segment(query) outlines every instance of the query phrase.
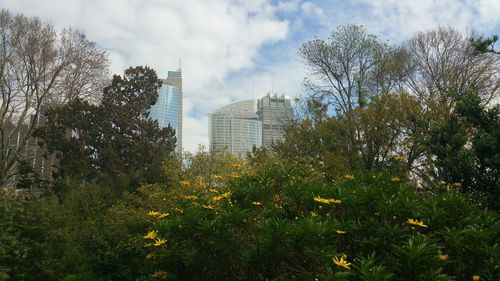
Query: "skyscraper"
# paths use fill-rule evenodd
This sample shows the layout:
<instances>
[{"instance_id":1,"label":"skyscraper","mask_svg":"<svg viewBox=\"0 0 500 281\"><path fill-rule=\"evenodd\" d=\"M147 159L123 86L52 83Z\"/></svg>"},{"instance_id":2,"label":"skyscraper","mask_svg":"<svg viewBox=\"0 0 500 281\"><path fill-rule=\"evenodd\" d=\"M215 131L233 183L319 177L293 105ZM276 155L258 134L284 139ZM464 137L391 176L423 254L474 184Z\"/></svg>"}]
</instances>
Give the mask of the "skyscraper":
<instances>
[{"instance_id":1,"label":"skyscraper","mask_svg":"<svg viewBox=\"0 0 500 281\"><path fill-rule=\"evenodd\" d=\"M259 120L255 112L255 100L248 100L231 104L223 107L211 115L209 119L209 135L210 149L215 151L226 150L235 155L244 156L246 152L250 152L254 146L259 148L262 144L262 124Z\"/></svg>"},{"instance_id":2,"label":"skyscraper","mask_svg":"<svg viewBox=\"0 0 500 281\"><path fill-rule=\"evenodd\" d=\"M262 145L268 149L274 141L275 142L283 140L284 129L287 121L291 118L292 114L291 107L291 100L284 97L284 95L280 96L267 94L266 96L257 101L257 114L262 124Z\"/></svg>"},{"instance_id":3,"label":"skyscraper","mask_svg":"<svg viewBox=\"0 0 500 281\"><path fill-rule=\"evenodd\" d=\"M161 87L158 91L158 98L155 104L150 108L150 117L155 120L157 120L160 127L166 127L169 125L175 130L176 142L176 148L177 152L182 152L182 106L183 102L182 83L182 76L180 68L178 71L169 71L167 79L162 80L163 83Z\"/></svg>"}]
</instances>

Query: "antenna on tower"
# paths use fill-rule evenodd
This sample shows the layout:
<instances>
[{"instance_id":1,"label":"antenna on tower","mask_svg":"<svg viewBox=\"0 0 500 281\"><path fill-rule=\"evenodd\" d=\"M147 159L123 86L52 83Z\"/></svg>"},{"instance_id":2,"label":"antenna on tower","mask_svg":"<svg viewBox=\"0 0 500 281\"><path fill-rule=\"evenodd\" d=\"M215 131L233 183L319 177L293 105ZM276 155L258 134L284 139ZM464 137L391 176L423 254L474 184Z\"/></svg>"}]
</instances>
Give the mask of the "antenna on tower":
<instances>
[{"instance_id":1,"label":"antenna on tower","mask_svg":"<svg viewBox=\"0 0 500 281\"><path fill-rule=\"evenodd\" d=\"M178 65L178 71L181 71L182 69L181 58L179 58Z\"/></svg>"},{"instance_id":2,"label":"antenna on tower","mask_svg":"<svg viewBox=\"0 0 500 281\"><path fill-rule=\"evenodd\" d=\"M272 84L271 95L275 94L274 93L274 81L272 81Z\"/></svg>"}]
</instances>

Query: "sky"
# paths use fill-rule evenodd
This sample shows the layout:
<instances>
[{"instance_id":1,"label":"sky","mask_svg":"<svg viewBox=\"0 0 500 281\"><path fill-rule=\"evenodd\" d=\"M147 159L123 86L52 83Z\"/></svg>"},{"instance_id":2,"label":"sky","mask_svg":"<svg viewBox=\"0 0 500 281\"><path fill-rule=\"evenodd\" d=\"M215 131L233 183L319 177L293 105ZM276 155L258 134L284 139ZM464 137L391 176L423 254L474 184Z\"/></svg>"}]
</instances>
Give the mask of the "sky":
<instances>
[{"instance_id":1,"label":"sky","mask_svg":"<svg viewBox=\"0 0 500 281\"><path fill-rule=\"evenodd\" d=\"M308 70L298 55L298 50L303 43L316 38L326 39L338 25L360 24L383 41L391 43L399 43L409 38L417 32L429 30L441 26L454 28L465 33L475 31L485 35L500 34L500 0L319 0L315 1L299 0L0 0L0 7L29 16L37 16L60 29L71 27L81 31L100 48L109 52L112 73L121 75L128 66L146 65L155 69L161 78L166 78L168 70L177 70L181 61L184 94L183 139L183 150L194 152L200 144L208 146L208 116L217 109L232 102L261 97L271 92L285 95L293 99L303 95L302 81L308 76Z\"/></svg>"}]
</instances>

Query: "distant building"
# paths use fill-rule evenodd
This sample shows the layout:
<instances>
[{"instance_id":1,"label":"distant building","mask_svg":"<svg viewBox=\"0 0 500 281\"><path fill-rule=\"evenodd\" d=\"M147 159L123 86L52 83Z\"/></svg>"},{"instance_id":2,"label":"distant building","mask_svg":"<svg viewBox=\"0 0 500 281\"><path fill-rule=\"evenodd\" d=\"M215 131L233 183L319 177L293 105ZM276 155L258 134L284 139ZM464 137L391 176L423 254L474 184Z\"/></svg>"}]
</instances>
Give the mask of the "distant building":
<instances>
[{"instance_id":1,"label":"distant building","mask_svg":"<svg viewBox=\"0 0 500 281\"><path fill-rule=\"evenodd\" d=\"M266 96L257 101L257 114L262 124L263 129L262 132L262 145L266 148L270 148L273 143L283 140L284 130L286 123L291 117L291 100L284 97L284 95L280 96L267 94Z\"/></svg>"},{"instance_id":2,"label":"distant building","mask_svg":"<svg viewBox=\"0 0 500 281\"><path fill-rule=\"evenodd\" d=\"M245 153L252 151L253 146L270 148L272 143L283 140L284 130L286 123L291 117L291 101L283 96L278 97L277 95L272 96L269 94L257 101L253 100L241 101L221 108L211 115L209 119L209 141L211 150L226 150L236 155L244 156Z\"/></svg>"},{"instance_id":3,"label":"distant building","mask_svg":"<svg viewBox=\"0 0 500 281\"><path fill-rule=\"evenodd\" d=\"M182 75L180 70L176 71L169 71L167 79L162 80L163 84L158 91L158 98L155 104L150 108L150 117L155 120L157 120L160 127L163 128L169 126L175 130L176 142L176 150L181 153L182 149L182 113L183 115L182 107L183 103L182 82Z\"/></svg>"},{"instance_id":4,"label":"distant building","mask_svg":"<svg viewBox=\"0 0 500 281\"><path fill-rule=\"evenodd\" d=\"M209 135L210 149L215 151L226 150L235 155L244 156L247 152L251 152L253 147L262 147L262 124L255 112L255 100L248 100L235 103L225 106L218 110L209 117Z\"/></svg>"}]
</instances>

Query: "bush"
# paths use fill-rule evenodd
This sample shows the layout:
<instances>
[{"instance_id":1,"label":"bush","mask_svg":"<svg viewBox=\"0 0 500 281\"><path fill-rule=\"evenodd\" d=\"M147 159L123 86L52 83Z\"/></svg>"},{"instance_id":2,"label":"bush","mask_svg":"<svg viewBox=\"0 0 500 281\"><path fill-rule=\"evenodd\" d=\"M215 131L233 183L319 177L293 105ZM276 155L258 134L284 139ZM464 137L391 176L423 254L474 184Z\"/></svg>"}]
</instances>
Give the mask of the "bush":
<instances>
[{"instance_id":1,"label":"bush","mask_svg":"<svg viewBox=\"0 0 500 281\"><path fill-rule=\"evenodd\" d=\"M480 275L485 280L499 280L500 251L496 242L500 240L500 222L498 214L484 211L472 201L455 190L444 191L439 195L423 194L398 177L386 174L362 175L348 175L340 181L329 183L294 178L286 168L277 164L268 169L212 187L202 188L194 186L184 187L176 191L176 204L152 211L170 214L162 219L153 213L151 224L143 233L153 233L155 237L144 238L149 263L153 265L151 275L169 280L314 280L420 280L470 280L473 275Z\"/></svg>"}]
</instances>

